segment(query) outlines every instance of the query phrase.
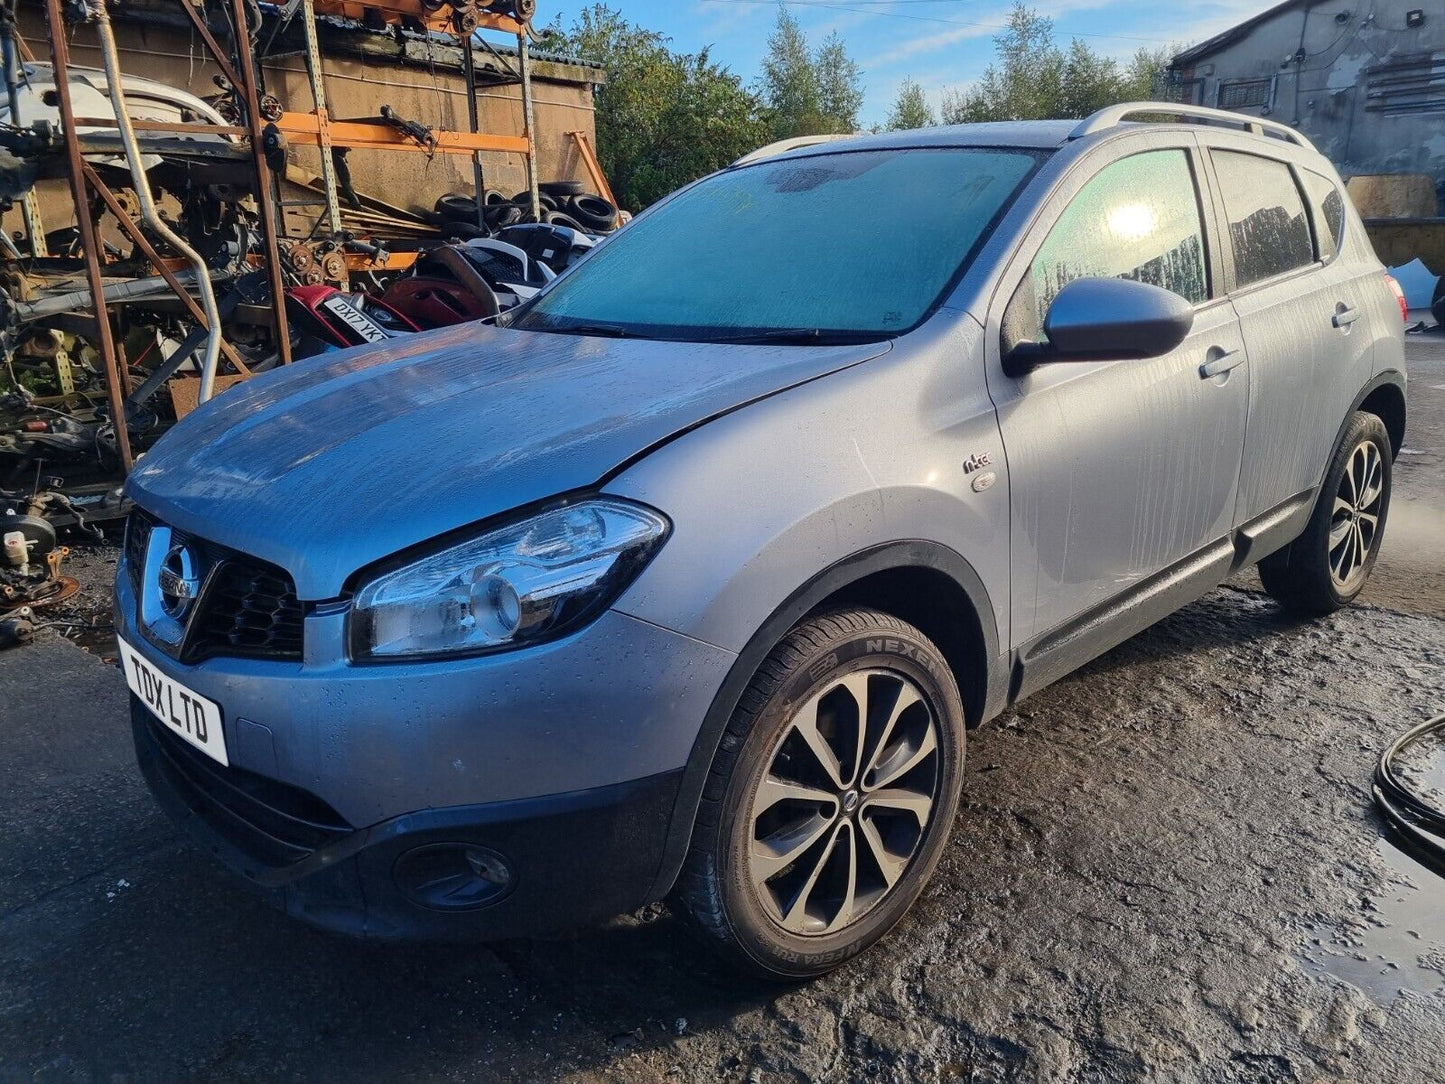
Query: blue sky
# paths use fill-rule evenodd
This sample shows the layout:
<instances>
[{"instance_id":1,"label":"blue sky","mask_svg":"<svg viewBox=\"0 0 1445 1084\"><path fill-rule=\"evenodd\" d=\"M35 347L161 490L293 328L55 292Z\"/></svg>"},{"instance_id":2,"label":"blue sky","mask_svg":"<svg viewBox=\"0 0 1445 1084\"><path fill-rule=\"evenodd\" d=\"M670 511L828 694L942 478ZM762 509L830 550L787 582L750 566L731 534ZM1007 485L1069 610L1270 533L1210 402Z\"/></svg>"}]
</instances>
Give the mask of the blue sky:
<instances>
[{"instance_id":1,"label":"blue sky","mask_svg":"<svg viewBox=\"0 0 1445 1084\"><path fill-rule=\"evenodd\" d=\"M963 85L978 77L992 58L992 38L1007 14L1011 0L796 0L790 6L815 44L836 29L862 68L866 96L862 119L866 125L884 119L901 80L909 76L919 81L935 102L946 87ZM1080 35L1100 52L1126 59L1140 46L1193 44L1272 5L1277 0L1187 0L1186 4L1155 0L1036 0L1030 5L1053 18L1060 44ZM691 53L711 45L713 57L750 82L755 78L768 33L776 17L776 0L610 0L632 22L669 34L676 49ZM577 0L540 0L537 21L542 25L560 13L565 21L587 4Z\"/></svg>"}]
</instances>

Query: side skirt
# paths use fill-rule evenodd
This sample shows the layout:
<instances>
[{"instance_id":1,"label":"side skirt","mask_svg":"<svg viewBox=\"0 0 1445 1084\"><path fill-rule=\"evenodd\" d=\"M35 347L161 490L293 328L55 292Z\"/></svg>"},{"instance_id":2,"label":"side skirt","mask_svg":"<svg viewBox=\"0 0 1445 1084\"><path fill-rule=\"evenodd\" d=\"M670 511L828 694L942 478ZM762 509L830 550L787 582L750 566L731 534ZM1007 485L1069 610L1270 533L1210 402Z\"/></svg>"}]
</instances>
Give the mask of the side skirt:
<instances>
[{"instance_id":1,"label":"side skirt","mask_svg":"<svg viewBox=\"0 0 1445 1084\"><path fill-rule=\"evenodd\" d=\"M1300 493L1237 528L1229 537L1218 539L1175 564L1143 580L1108 601L1073 618L1061 626L1030 641L1015 652L1008 699L1010 704L1043 688L1210 591L1240 568L1250 565L1291 542L1306 527L1315 502L1315 490Z\"/></svg>"}]
</instances>

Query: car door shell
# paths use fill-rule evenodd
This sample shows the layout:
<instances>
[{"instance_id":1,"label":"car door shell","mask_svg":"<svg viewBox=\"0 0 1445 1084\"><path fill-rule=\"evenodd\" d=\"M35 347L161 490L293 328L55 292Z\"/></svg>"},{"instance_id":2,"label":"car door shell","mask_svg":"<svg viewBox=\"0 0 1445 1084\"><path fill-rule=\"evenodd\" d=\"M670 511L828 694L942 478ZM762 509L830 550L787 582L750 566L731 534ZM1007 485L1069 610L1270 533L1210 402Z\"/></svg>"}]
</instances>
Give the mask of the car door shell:
<instances>
[{"instance_id":1,"label":"car door shell","mask_svg":"<svg viewBox=\"0 0 1445 1084\"><path fill-rule=\"evenodd\" d=\"M1146 580L1229 534L1235 524L1235 496L1243 446L1249 366L1227 364L1219 375L1206 377L1199 367L1218 358L1242 359L1243 343L1234 313L1219 284L1219 229L1193 132L1143 130L1114 136L1078 157L1037 204L1036 215L997 279L986 317L986 377L1002 430L1010 484L1011 622L1014 646L1027 656L1030 645L1140 587ZM1152 150L1180 150L1188 156L1197 186L1206 258L1214 295L1196 308L1195 329L1179 348L1159 359L1047 364L1020 378L1004 372L1001 343L1003 313L1049 233L1073 198L1099 173L1121 159ZM1123 636L1100 630L1093 654ZM1133 625L1110 622L1115 630Z\"/></svg>"},{"instance_id":2,"label":"car door shell","mask_svg":"<svg viewBox=\"0 0 1445 1084\"><path fill-rule=\"evenodd\" d=\"M1317 259L1302 267L1240 288L1225 204L1212 151L1247 153L1286 165L1302 199L1315 243L1321 227L1298 170L1310 167L1297 148L1280 140L1266 144L1222 129L1200 139L1219 221L1223 276L1250 358L1249 418L1242 461L1236 522L1244 523L1311 492L1319 483L1341 424L1371 373L1373 349L1362 277L1379 271L1349 257L1347 246L1328 261Z\"/></svg>"}]
</instances>

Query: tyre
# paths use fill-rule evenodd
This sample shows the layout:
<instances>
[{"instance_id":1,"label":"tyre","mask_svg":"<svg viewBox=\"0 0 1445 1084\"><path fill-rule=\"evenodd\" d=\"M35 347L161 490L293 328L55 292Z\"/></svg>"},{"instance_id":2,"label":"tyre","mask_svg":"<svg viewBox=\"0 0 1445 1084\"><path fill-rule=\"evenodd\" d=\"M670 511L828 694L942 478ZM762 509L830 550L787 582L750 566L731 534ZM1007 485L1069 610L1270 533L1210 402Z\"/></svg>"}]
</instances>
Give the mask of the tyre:
<instances>
[{"instance_id":1,"label":"tyre","mask_svg":"<svg viewBox=\"0 0 1445 1084\"><path fill-rule=\"evenodd\" d=\"M568 198L585 192L585 186L581 181L571 180L557 180L559 181L540 182L538 186L539 191L551 196L561 204L565 202Z\"/></svg>"},{"instance_id":2,"label":"tyre","mask_svg":"<svg viewBox=\"0 0 1445 1084\"><path fill-rule=\"evenodd\" d=\"M477 207L474 196L463 193L450 193L438 198L434 208L435 213L445 221L466 221L475 223L477 219Z\"/></svg>"},{"instance_id":3,"label":"tyre","mask_svg":"<svg viewBox=\"0 0 1445 1084\"><path fill-rule=\"evenodd\" d=\"M569 215L591 230L606 231L613 229L616 225L618 210L612 203L600 197L588 195L578 195L570 198L567 205Z\"/></svg>"},{"instance_id":4,"label":"tyre","mask_svg":"<svg viewBox=\"0 0 1445 1084\"><path fill-rule=\"evenodd\" d=\"M1445 274L1438 279L1432 298L1431 309L1432 314L1438 326L1445 327Z\"/></svg>"},{"instance_id":5,"label":"tyre","mask_svg":"<svg viewBox=\"0 0 1445 1084\"><path fill-rule=\"evenodd\" d=\"M524 213L523 209L511 203L488 205L484 210L485 220L488 226L495 230L500 230L521 220Z\"/></svg>"},{"instance_id":6,"label":"tyre","mask_svg":"<svg viewBox=\"0 0 1445 1084\"><path fill-rule=\"evenodd\" d=\"M565 213L554 211L544 213L544 220L547 224L569 228L582 233L588 232L583 224Z\"/></svg>"},{"instance_id":7,"label":"tyre","mask_svg":"<svg viewBox=\"0 0 1445 1084\"><path fill-rule=\"evenodd\" d=\"M915 627L882 612L851 608L805 619L769 654L745 690L720 742L702 797L689 851L673 898L681 911L733 962L773 980L797 980L824 974L871 946L897 923L927 882L941 854L960 797L966 722L957 686L938 649Z\"/></svg>"},{"instance_id":8,"label":"tyre","mask_svg":"<svg viewBox=\"0 0 1445 1084\"><path fill-rule=\"evenodd\" d=\"M1264 588L1290 612L1315 616L1329 613L1351 602L1360 593L1376 561L1388 514L1392 479L1392 449L1384 423L1378 416L1364 412L1354 412L1331 461L1312 515L1303 533L1288 546L1259 562L1259 572Z\"/></svg>"},{"instance_id":9,"label":"tyre","mask_svg":"<svg viewBox=\"0 0 1445 1084\"><path fill-rule=\"evenodd\" d=\"M544 191L539 191L538 205L543 212L559 210L558 200ZM529 192L523 191L513 196L511 202L522 207L530 213L531 203L531 197Z\"/></svg>"}]
</instances>

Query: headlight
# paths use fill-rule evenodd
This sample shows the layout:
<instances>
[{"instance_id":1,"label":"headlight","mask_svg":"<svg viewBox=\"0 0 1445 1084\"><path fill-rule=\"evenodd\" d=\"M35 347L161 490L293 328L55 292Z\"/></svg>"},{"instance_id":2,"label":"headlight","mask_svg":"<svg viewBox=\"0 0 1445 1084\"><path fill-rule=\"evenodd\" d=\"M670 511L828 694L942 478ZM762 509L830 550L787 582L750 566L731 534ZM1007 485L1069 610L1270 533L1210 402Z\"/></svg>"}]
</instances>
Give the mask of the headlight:
<instances>
[{"instance_id":1,"label":"headlight","mask_svg":"<svg viewBox=\"0 0 1445 1084\"><path fill-rule=\"evenodd\" d=\"M654 510L617 499L599 498L553 508L444 549L369 581L356 594L351 617L352 655L371 659L480 653L524 646L579 627L611 603L642 569L666 536L668 521Z\"/></svg>"}]
</instances>

